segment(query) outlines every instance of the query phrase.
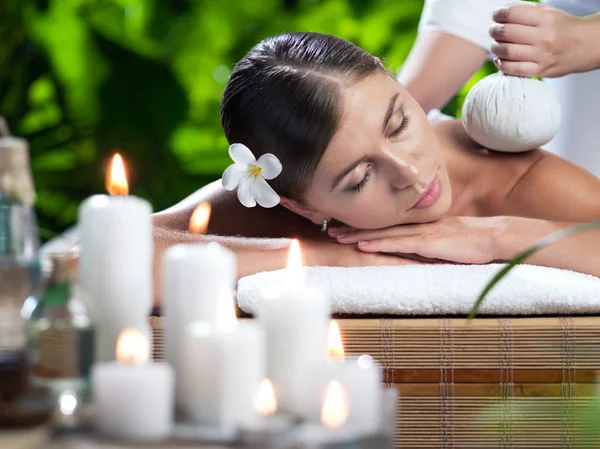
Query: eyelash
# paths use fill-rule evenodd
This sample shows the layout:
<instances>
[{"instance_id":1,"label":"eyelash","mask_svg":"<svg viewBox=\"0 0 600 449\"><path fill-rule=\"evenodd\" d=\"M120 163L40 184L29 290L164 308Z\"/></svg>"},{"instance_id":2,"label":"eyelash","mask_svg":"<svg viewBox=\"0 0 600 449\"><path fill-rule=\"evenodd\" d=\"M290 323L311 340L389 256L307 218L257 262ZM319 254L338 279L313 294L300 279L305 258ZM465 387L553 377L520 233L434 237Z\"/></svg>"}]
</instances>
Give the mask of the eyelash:
<instances>
[{"instance_id":1,"label":"eyelash","mask_svg":"<svg viewBox=\"0 0 600 449\"><path fill-rule=\"evenodd\" d=\"M357 193L361 192L366 185L371 175L371 167L369 166L363 178L358 184L351 188L352 192L356 194Z\"/></svg>"},{"instance_id":2,"label":"eyelash","mask_svg":"<svg viewBox=\"0 0 600 449\"><path fill-rule=\"evenodd\" d=\"M351 191L356 194L362 191L366 185L370 178L371 174L371 167L369 166L362 180L356 185L351 188ZM390 138L396 137L406 130L410 122L410 116L406 115L403 120L400 126L390 134Z\"/></svg>"},{"instance_id":3,"label":"eyelash","mask_svg":"<svg viewBox=\"0 0 600 449\"><path fill-rule=\"evenodd\" d=\"M410 123L410 116L406 115L407 116L404 116L403 120L400 126L390 134L389 138L393 138L399 135L406 130L408 126Z\"/></svg>"}]
</instances>

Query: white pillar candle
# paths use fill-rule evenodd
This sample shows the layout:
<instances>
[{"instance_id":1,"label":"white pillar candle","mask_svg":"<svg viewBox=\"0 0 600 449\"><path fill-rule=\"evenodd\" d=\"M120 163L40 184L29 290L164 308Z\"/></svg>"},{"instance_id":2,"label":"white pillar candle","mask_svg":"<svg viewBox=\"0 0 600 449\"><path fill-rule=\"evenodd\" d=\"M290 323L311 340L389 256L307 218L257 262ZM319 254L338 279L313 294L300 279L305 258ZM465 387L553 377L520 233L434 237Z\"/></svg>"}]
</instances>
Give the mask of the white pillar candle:
<instances>
[{"instance_id":1,"label":"white pillar candle","mask_svg":"<svg viewBox=\"0 0 600 449\"><path fill-rule=\"evenodd\" d=\"M200 425L227 428L248 426L258 419L258 413L253 406L253 397L260 383L265 376L265 332L257 322L242 322L236 324L232 298L221 295L223 304L229 304L224 313L225 317L214 325L208 322L194 322L187 326L181 350L181 369L177 379L182 383L181 390L184 394L180 405L189 420Z\"/></svg>"},{"instance_id":2,"label":"white pillar candle","mask_svg":"<svg viewBox=\"0 0 600 449\"><path fill-rule=\"evenodd\" d=\"M81 234L81 248L79 270L81 291L96 325L95 360L100 361L115 360L116 341L123 328L132 327L141 330L149 340L150 332L147 320L152 304L152 265L153 245L151 207L147 201L133 196L115 196L97 195L89 198L82 203L79 210L79 227Z\"/></svg>"},{"instance_id":3,"label":"white pillar candle","mask_svg":"<svg viewBox=\"0 0 600 449\"><path fill-rule=\"evenodd\" d=\"M93 365L91 373L91 383L94 406L94 424L99 432L108 437L127 440L155 440L167 438L171 432L173 421L173 403L174 375L170 366L165 363L148 363L148 344L143 334L136 330L127 329L122 332L117 348L117 361L98 363Z\"/></svg>"},{"instance_id":4,"label":"white pillar candle","mask_svg":"<svg viewBox=\"0 0 600 449\"><path fill-rule=\"evenodd\" d=\"M182 375L184 366L182 347L187 326L191 323L200 321L215 325L218 300L224 289L234 290L236 271L236 259L232 252L216 244L181 244L170 247L165 253L163 261L163 283L162 302L163 310L166 360L174 369L178 378ZM185 384L178 380L176 384L176 404L183 403L187 395Z\"/></svg>"},{"instance_id":5,"label":"white pillar candle","mask_svg":"<svg viewBox=\"0 0 600 449\"><path fill-rule=\"evenodd\" d=\"M257 317L267 331L267 375L279 389L280 407L285 411L299 413L299 407L304 401L307 386L311 383L312 368L324 364L326 357L327 328L330 316L330 302L326 294L317 288L303 283L303 273L299 248L296 241L290 250L288 266L288 284L281 289L265 293L257 305Z\"/></svg>"}]
</instances>

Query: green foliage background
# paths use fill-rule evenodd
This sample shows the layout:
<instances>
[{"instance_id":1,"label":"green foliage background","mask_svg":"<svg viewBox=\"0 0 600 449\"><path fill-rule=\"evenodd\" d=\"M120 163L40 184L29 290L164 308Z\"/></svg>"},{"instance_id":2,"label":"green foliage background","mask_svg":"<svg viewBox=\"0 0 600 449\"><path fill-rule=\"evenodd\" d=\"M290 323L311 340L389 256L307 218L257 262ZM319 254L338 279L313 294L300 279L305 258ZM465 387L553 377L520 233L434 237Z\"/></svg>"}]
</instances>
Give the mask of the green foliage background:
<instances>
[{"instance_id":1,"label":"green foliage background","mask_svg":"<svg viewBox=\"0 0 600 449\"><path fill-rule=\"evenodd\" d=\"M219 121L219 106L221 94L233 65L259 40L284 31L315 31L333 34L352 41L382 58L395 73L399 70L413 43L423 2L418 0L16 0L0 0L0 113L6 117L14 133L28 139L31 147L32 166L38 194L37 209L42 237L47 240L75 222L78 204L88 195L104 191L104 172L109 156L118 149L128 161L132 193L149 199L156 211L168 207L207 183L218 178L228 163L227 146ZM493 69L487 64L446 108L446 113L457 114L468 87Z\"/></svg>"}]
</instances>

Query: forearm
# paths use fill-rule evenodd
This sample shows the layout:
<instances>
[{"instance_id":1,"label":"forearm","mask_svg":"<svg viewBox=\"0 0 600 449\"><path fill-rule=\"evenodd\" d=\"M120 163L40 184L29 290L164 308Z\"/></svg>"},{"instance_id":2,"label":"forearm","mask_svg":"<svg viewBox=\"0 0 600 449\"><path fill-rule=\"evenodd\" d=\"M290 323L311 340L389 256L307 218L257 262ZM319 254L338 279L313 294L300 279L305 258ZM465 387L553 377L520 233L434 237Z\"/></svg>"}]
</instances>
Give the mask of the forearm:
<instances>
[{"instance_id":1,"label":"forearm","mask_svg":"<svg viewBox=\"0 0 600 449\"><path fill-rule=\"evenodd\" d=\"M399 75L399 80L426 112L435 108L442 108L470 78L486 60L486 52L474 44L456 36L436 31L423 31L418 37Z\"/></svg>"},{"instance_id":2,"label":"forearm","mask_svg":"<svg viewBox=\"0 0 600 449\"><path fill-rule=\"evenodd\" d=\"M237 279L260 272L281 269L286 266L288 250L291 240L283 238L277 239L267 239L200 235L154 226L154 248L153 273L155 297L155 306L158 306L161 289L162 262L165 251L171 246L181 243L205 243L216 242L232 250L236 255L238 264L237 269Z\"/></svg>"},{"instance_id":3,"label":"forearm","mask_svg":"<svg viewBox=\"0 0 600 449\"><path fill-rule=\"evenodd\" d=\"M560 240L540 250L528 258L524 263L570 270L600 277L600 229L592 229ZM513 217L506 217L505 226L497 233L495 259L508 261L544 237L554 232L569 228L576 225L576 223L561 222Z\"/></svg>"},{"instance_id":4,"label":"forearm","mask_svg":"<svg viewBox=\"0 0 600 449\"><path fill-rule=\"evenodd\" d=\"M597 44L600 42L600 13L596 13L582 18L582 42L584 42L588 52L589 58L589 65L584 69L591 70L600 69L600 45Z\"/></svg>"}]
</instances>

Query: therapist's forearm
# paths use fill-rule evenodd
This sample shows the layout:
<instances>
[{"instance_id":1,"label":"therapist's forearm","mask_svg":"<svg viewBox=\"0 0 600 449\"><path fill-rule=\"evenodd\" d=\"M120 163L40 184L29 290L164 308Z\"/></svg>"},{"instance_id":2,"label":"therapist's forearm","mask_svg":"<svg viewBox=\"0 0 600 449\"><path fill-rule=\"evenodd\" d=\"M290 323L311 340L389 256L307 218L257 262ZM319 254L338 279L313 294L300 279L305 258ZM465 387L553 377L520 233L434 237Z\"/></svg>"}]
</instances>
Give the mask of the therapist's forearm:
<instances>
[{"instance_id":1,"label":"therapist's forearm","mask_svg":"<svg viewBox=\"0 0 600 449\"><path fill-rule=\"evenodd\" d=\"M420 33L399 75L399 80L427 113L430 109L441 108L448 102L479 68L485 62L487 54L483 49L461 38L442 32L426 30Z\"/></svg>"},{"instance_id":2,"label":"therapist's forearm","mask_svg":"<svg viewBox=\"0 0 600 449\"><path fill-rule=\"evenodd\" d=\"M600 13L595 13L597 14L590 15L583 18L584 26L583 30L584 36L584 42L587 42L590 58L588 70L600 69Z\"/></svg>"}]
</instances>

